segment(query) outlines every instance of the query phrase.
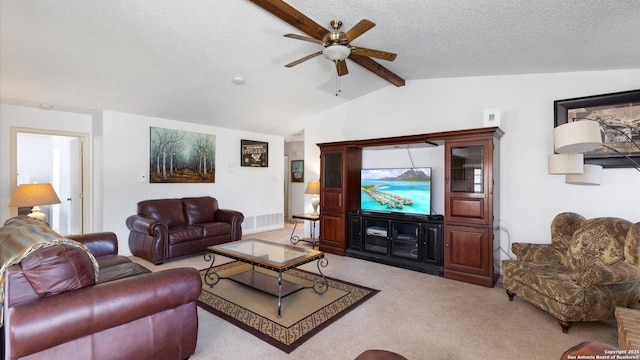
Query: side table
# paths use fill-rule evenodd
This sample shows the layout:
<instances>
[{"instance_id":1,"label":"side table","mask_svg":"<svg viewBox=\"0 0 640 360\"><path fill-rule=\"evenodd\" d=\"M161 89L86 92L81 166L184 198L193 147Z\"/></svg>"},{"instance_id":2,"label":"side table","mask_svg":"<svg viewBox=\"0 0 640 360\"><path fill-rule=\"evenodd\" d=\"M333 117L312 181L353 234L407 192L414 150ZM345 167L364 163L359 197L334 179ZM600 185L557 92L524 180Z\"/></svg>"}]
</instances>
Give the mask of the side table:
<instances>
[{"instance_id":1,"label":"side table","mask_svg":"<svg viewBox=\"0 0 640 360\"><path fill-rule=\"evenodd\" d=\"M292 215L291 222L295 225L291 234L290 240L294 245L301 241L308 242L312 244L312 249L315 249L315 246L319 239L316 236L316 222L319 221L319 214L299 214L297 215ZM298 222L304 223L305 219L306 220L311 222L311 238L301 238L297 235L295 233ZM303 221L297 221L301 219Z\"/></svg>"}]
</instances>

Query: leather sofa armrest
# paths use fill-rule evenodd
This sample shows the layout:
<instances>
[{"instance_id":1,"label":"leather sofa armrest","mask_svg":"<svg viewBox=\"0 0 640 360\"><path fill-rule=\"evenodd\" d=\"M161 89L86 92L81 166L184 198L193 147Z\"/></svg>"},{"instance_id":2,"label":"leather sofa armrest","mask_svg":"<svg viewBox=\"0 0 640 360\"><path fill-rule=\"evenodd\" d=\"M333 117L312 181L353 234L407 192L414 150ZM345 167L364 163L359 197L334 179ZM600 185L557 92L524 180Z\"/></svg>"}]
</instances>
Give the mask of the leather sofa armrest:
<instances>
[{"instance_id":1,"label":"leather sofa armrest","mask_svg":"<svg viewBox=\"0 0 640 360\"><path fill-rule=\"evenodd\" d=\"M518 243L512 243L512 252L517 256L517 260L525 262L548 262L562 264L564 255L558 248L551 244Z\"/></svg>"},{"instance_id":2,"label":"leather sofa armrest","mask_svg":"<svg viewBox=\"0 0 640 360\"><path fill-rule=\"evenodd\" d=\"M98 232L96 233L79 234L65 235L66 238L80 242L86 246L94 257L97 257L109 255L118 255L118 242L116 234L112 232Z\"/></svg>"},{"instance_id":3,"label":"leather sofa armrest","mask_svg":"<svg viewBox=\"0 0 640 360\"><path fill-rule=\"evenodd\" d=\"M218 209L214 216L214 222L226 222L231 224L231 240L234 241L242 239L242 229L241 225L244 219L243 213L238 211L226 209Z\"/></svg>"},{"instance_id":4,"label":"leather sofa armrest","mask_svg":"<svg viewBox=\"0 0 640 360\"><path fill-rule=\"evenodd\" d=\"M214 217L214 222L223 222L234 223L234 221L238 221L238 219L241 223L244 219L244 215L241 212L233 210L225 209L218 209L215 214Z\"/></svg>"},{"instance_id":5,"label":"leather sofa armrest","mask_svg":"<svg viewBox=\"0 0 640 360\"><path fill-rule=\"evenodd\" d=\"M162 228L162 230L167 231L168 227L165 223L159 220L138 215L130 215L126 221L126 225L130 231L144 234L148 235L153 236L155 235L156 227Z\"/></svg>"},{"instance_id":6,"label":"leather sofa armrest","mask_svg":"<svg viewBox=\"0 0 640 360\"><path fill-rule=\"evenodd\" d=\"M12 353L15 357L21 357L85 336L111 328L195 301L201 293L201 279L198 271L193 268L178 268L126 278L56 295L28 303L15 306L10 312L11 319L9 332L11 337Z\"/></svg>"},{"instance_id":7,"label":"leather sofa armrest","mask_svg":"<svg viewBox=\"0 0 640 360\"><path fill-rule=\"evenodd\" d=\"M640 281L640 268L625 262L613 265L592 265L579 275L577 282L577 284L585 288L595 285L619 284L623 283L636 282Z\"/></svg>"}]
</instances>

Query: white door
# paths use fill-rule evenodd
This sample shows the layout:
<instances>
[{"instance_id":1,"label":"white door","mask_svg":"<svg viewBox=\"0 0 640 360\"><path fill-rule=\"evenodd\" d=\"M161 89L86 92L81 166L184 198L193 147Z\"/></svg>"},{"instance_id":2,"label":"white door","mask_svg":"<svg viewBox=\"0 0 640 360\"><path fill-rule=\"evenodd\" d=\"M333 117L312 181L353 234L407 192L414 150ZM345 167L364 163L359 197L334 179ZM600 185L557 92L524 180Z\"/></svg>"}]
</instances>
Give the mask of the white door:
<instances>
[{"instance_id":1,"label":"white door","mask_svg":"<svg viewBox=\"0 0 640 360\"><path fill-rule=\"evenodd\" d=\"M67 234L79 234L83 232L83 202L82 169L82 140L79 138L73 138L70 143L69 164L69 196L60 200L64 203L66 202L69 208L68 230Z\"/></svg>"}]
</instances>

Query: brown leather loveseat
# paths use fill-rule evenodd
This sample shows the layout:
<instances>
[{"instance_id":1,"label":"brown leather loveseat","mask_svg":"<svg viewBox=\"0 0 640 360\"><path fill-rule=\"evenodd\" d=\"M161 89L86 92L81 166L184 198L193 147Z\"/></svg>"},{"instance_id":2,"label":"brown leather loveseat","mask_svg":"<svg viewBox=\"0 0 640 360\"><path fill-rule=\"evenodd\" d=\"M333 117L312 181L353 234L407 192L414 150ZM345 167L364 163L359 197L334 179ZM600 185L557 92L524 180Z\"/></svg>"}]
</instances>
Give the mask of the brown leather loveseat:
<instances>
[{"instance_id":1,"label":"brown leather loveseat","mask_svg":"<svg viewBox=\"0 0 640 360\"><path fill-rule=\"evenodd\" d=\"M155 264L160 264L167 260L205 251L207 247L223 243L240 240L242 236L242 229L241 225L245 216L239 211L219 209L217 199L208 196L177 199L163 199L147 200L139 202L137 208L137 215L133 215L127 218L126 225L130 231L129 240L129 246L132 254L145 259Z\"/></svg>"},{"instance_id":2,"label":"brown leather loveseat","mask_svg":"<svg viewBox=\"0 0 640 360\"><path fill-rule=\"evenodd\" d=\"M0 251L4 252L3 262L2 309L4 324L3 345L5 359L185 359L195 353L198 328L196 301L201 291L201 281L197 270L190 268L171 269L153 273L125 257L117 255L118 246L116 235L110 232L61 237L40 220L19 217L8 220L0 230ZM22 250L25 239L31 239L30 246L28 251ZM8 252L17 255L7 257Z\"/></svg>"}]
</instances>

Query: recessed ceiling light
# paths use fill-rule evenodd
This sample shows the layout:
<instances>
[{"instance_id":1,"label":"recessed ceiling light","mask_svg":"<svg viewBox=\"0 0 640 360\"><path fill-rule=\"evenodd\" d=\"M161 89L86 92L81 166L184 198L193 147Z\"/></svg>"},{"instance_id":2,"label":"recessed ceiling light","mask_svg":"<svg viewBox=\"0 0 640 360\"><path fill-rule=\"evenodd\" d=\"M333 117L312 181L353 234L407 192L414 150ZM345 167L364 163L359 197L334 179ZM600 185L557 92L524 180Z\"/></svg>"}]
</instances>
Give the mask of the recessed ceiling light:
<instances>
[{"instance_id":1,"label":"recessed ceiling light","mask_svg":"<svg viewBox=\"0 0 640 360\"><path fill-rule=\"evenodd\" d=\"M42 109L52 109L53 107L53 105L49 104L39 104L38 107Z\"/></svg>"},{"instance_id":2,"label":"recessed ceiling light","mask_svg":"<svg viewBox=\"0 0 640 360\"><path fill-rule=\"evenodd\" d=\"M242 77L237 76L233 78L232 82L237 85L241 85L245 83L245 79Z\"/></svg>"}]
</instances>

